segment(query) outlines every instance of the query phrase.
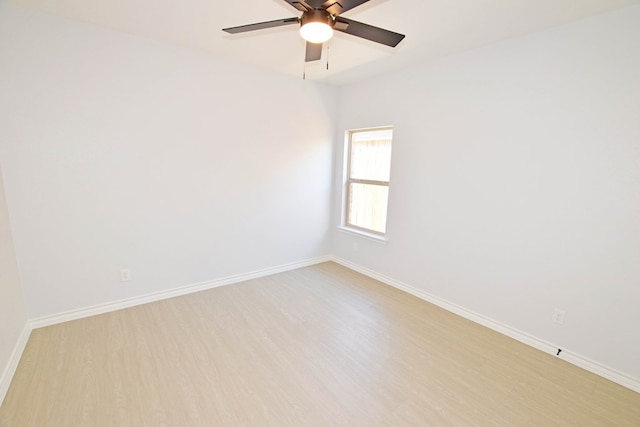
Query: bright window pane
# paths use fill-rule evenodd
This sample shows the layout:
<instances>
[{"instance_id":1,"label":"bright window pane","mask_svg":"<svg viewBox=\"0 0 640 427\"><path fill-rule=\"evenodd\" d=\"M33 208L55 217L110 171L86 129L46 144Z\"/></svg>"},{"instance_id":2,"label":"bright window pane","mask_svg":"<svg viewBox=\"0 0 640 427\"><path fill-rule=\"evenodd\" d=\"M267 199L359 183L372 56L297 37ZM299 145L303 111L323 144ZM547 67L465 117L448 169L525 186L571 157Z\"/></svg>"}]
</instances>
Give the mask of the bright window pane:
<instances>
[{"instance_id":1,"label":"bright window pane","mask_svg":"<svg viewBox=\"0 0 640 427\"><path fill-rule=\"evenodd\" d=\"M354 134L351 141L350 166L350 179L356 179L382 181L389 181L390 174L391 144L391 130L385 130L387 131L365 132Z\"/></svg>"},{"instance_id":2,"label":"bright window pane","mask_svg":"<svg viewBox=\"0 0 640 427\"><path fill-rule=\"evenodd\" d=\"M385 233L386 223L388 192L389 188L385 186L356 183L351 183L349 186L349 196L348 223L351 225L375 231L381 233Z\"/></svg>"}]
</instances>

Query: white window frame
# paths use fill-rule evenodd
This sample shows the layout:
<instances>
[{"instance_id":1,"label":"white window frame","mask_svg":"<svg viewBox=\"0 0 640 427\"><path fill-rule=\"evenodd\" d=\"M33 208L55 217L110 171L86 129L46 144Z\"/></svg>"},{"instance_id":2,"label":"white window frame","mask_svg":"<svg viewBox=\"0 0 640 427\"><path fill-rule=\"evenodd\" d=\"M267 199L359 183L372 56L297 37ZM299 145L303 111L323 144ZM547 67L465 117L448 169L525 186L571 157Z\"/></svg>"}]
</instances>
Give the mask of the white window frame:
<instances>
[{"instance_id":1,"label":"white window frame","mask_svg":"<svg viewBox=\"0 0 640 427\"><path fill-rule=\"evenodd\" d=\"M366 132L389 131L393 132L393 126L381 126L381 127L347 130L345 138L344 187L343 210L340 230L349 232L378 241L386 241L387 230L386 228L388 220L385 223L385 232L383 232L359 226L349 223L350 190L350 184L359 184L383 186L389 188L390 186L390 181L367 180L351 178L351 167L352 139L355 134ZM388 198L387 200L387 215L388 213ZM392 147L393 145L393 136L392 138Z\"/></svg>"}]
</instances>

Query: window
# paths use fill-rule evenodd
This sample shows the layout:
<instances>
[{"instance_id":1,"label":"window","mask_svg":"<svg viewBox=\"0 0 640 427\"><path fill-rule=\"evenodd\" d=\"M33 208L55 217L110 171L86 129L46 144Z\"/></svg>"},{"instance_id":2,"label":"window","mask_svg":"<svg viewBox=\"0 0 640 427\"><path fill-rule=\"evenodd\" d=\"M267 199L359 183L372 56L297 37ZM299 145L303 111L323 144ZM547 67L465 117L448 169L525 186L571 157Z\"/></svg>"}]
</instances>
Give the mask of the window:
<instances>
[{"instance_id":1,"label":"window","mask_svg":"<svg viewBox=\"0 0 640 427\"><path fill-rule=\"evenodd\" d=\"M390 171L392 136L392 127L349 131L347 169L345 209L345 226L351 228L380 235L384 235L386 231L386 224Z\"/></svg>"}]
</instances>

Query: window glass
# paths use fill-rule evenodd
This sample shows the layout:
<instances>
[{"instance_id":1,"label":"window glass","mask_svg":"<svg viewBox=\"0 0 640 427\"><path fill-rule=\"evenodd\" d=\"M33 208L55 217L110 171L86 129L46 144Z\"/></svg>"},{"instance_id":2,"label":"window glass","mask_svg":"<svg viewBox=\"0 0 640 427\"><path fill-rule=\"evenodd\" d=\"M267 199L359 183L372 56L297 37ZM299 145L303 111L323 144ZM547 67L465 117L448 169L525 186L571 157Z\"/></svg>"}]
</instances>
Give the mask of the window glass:
<instances>
[{"instance_id":1,"label":"window glass","mask_svg":"<svg viewBox=\"0 0 640 427\"><path fill-rule=\"evenodd\" d=\"M389 181L390 171L391 145L391 139L383 140L353 140L351 146L351 162L350 177L354 179Z\"/></svg>"},{"instance_id":2,"label":"window glass","mask_svg":"<svg viewBox=\"0 0 640 427\"><path fill-rule=\"evenodd\" d=\"M361 228L368 229L381 233L385 233L387 212L388 186L383 186L355 183L350 184L349 193L350 197L348 210L349 214L348 223Z\"/></svg>"}]
</instances>

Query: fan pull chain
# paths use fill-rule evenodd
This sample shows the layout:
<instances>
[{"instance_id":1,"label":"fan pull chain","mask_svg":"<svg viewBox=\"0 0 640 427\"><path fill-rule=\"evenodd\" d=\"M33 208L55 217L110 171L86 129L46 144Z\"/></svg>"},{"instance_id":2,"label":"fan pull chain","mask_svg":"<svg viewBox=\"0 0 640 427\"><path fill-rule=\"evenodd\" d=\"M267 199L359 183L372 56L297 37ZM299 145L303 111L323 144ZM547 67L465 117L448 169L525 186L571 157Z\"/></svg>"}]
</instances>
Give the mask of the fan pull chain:
<instances>
[{"instance_id":1,"label":"fan pull chain","mask_svg":"<svg viewBox=\"0 0 640 427\"><path fill-rule=\"evenodd\" d=\"M329 54L330 46L328 42L326 45L326 70L329 70Z\"/></svg>"}]
</instances>

